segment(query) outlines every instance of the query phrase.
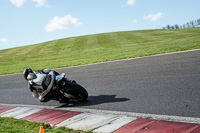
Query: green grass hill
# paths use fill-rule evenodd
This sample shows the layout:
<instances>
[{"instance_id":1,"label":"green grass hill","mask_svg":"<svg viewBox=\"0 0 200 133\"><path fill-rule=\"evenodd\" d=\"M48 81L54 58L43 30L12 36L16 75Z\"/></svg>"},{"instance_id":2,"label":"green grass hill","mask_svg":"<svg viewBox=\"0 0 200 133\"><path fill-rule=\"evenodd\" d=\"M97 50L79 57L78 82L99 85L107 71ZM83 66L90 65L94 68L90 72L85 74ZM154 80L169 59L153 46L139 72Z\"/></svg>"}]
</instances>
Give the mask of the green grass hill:
<instances>
[{"instance_id":1,"label":"green grass hill","mask_svg":"<svg viewBox=\"0 0 200 133\"><path fill-rule=\"evenodd\" d=\"M33 70L49 68L57 68L85 64L89 64L99 62L114 60L144 56L157 54L164 53L168 53L176 51L181 51L200 48L200 28L188 28L186 29L164 30L151 30L129 31L106 33L74 37L55 40L38 44L25 46L2 50L0 50L0 74L6 74L23 72L24 68L32 68Z\"/></svg>"}]
</instances>

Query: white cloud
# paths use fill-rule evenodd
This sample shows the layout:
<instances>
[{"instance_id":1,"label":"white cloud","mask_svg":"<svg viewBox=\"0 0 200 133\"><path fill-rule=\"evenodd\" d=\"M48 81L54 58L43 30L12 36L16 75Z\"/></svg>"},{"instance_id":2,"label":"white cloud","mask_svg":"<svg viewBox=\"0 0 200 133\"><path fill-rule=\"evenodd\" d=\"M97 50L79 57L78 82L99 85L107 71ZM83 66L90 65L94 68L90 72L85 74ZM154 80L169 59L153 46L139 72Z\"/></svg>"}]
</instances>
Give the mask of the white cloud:
<instances>
[{"instance_id":1,"label":"white cloud","mask_svg":"<svg viewBox=\"0 0 200 133\"><path fill-rule=\"evenodd\" d=\"M157 20L163 17L164 15L164 14L160 12L156 14L150 14L146 16L145 16L142 18L149 21L153 21L152 22Z\"/></svg>"},{"instance_id":2,"label":"white cloud","mask_svg":"<svg viewBox=\"0 0 200 133\"><path fill-rule=\"evenodd\" d=\"M36 7L40 7L44 5L47 1L48 0L32 0L32 1L37 3L36 6Z\"/></svg>"},{"instance_id":3,"label":"white cloud","mask_svg":"<svg viewBox=\"0 0 200 133\"><path fill-rule=\"evenodd\" d=\"M19 7L23 6L26 1L27 0L10 0L11 3L17 7ZM40 7L44 5L48 0L32 0L32 1L37 3L36 6L36 7Z\"/></svg>"},{"instance_id":4,"label":"white cloud","mask_svg":"<svg viewBox=\"0 0 200 133\"><path fill-rule=\"evenodd\" d=\"M56 16L51 20L50 21L46 26L45 29L48 33L49 32L57 30L69 29L69 28L83 24L81 23L83 22L79 22L78 19L79 18L74 18L70 15L65 15L64 17L60 18Z\"/></svg>"},{"instance_id":5,"label":"white cloud","mask_svg":"<svg viewBox=\"0 0 200 133\"><path fill-rule=\"evenodd\" d=\"M128 0L127 3L128 5L133 6L134 6L136 0Z\"/></svg>"},{"instance_id":6,"label":"white cloud","mask_svg":"<svg viewBox=\"0 0 200 133\"><path fill-rule=\"evenodd\" d=\"M136 20L131 21L134 23L138 23L138 20L134 19Z\"/></svg>"},{"instance_id":7,"label":"white cloud","mask_svg":"<svg viewBox=\"0 0 200 133\"><path fill-rule=\"evenodd\" d=\"M9 1L17 7L20 7L24 5L22 4L24 4L26 0L11 0Z\"/></svg>"},{"instance_id":8,"label":"white cloud","mask_svg":"<svg viewBox=\"0 0 200 133\"><path fill-rule=\"evenodd\" d=\"M0 42L4 42L4 43L8 41L8 39L6 38L0 38Z\"/></svg>"}]
</instances>

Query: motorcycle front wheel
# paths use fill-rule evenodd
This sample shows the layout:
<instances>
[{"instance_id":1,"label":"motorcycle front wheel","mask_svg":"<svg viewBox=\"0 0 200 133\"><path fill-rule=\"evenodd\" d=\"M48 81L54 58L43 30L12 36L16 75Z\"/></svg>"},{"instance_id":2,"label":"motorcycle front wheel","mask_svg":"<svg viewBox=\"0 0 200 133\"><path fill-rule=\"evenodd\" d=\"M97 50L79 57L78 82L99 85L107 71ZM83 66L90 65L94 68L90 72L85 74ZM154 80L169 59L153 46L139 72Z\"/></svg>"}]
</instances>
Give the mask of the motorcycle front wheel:
<instances>
[{"instance_id":1,"label":"motorcycle front wheel","mask_svg":"<svg viewBox=\"0 0 200 133\"><path fill-rule=\"evenodd\" d=\"M88 93L85 88L80 85L76 83L70 82L72 83L68 83L65 88L66 93L70 94L74 96L76 100L81 101L86 101L88 97Z\"/></svg>"}]
</instances>

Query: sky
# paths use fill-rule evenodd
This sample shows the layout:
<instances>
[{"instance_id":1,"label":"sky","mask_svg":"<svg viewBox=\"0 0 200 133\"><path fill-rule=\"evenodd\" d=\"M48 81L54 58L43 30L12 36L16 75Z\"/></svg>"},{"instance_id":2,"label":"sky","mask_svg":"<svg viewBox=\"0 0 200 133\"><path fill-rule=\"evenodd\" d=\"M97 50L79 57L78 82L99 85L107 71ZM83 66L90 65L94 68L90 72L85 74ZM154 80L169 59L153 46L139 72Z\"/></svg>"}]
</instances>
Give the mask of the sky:
<instances>
[{"instance_id":1,"label":"sky","mask_svg":"<svg viewBox=\"0 0 200 133\"><path fill-rule=\"evenodd\" d=\"M71 37L101 33L136 30L159 29L167 25L173 25L177 24L181 25L200 18L200 0L126 0L0 0L0 49L5 49L27 45L30 45L58 39Z\"/></svg>"}]
</instances>

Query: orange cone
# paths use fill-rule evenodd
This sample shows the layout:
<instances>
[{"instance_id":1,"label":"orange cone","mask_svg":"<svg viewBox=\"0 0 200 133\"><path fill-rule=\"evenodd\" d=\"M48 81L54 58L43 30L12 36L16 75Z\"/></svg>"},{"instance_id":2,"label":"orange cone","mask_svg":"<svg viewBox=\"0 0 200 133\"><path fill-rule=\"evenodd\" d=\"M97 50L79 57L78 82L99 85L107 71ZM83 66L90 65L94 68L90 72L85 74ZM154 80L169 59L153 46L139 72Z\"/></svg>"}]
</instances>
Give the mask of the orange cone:
<instances>
[{"instance_id":1,"label":"orange cone","mask_svg":"<svg viewBox=\"0 0 200 133\"><path fill-rule=\"evenodd\" d=\"M40 126L40 132L38 133L45 133L44 130L43 126Z\"/></svg>"}]
</instances>

